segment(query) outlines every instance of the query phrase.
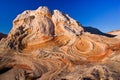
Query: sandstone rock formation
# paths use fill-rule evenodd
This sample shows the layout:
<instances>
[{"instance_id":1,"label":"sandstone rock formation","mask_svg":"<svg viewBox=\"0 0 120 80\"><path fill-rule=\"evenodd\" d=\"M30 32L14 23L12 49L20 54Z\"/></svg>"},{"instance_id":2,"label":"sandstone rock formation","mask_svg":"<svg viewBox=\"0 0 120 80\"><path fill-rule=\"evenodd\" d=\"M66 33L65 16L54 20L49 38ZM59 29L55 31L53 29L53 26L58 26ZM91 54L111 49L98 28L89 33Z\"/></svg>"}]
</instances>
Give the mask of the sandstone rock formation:
<instances>
[{"instance_id":1,"label":"sandstone rock formation","mask_svg":"<svg viewBox=\"0 0 120 80\"><path fill-rule=\"evenodd\" d=\"M117 38L108 37L96 34L92 34L87 32L84 32L84 29L81 24L80 24L76 21L66 14L64 14L58 10L55 10L51 12L47 7L41 7L36 10L28 10L17 16L17 17L13 22L13 27L8 36L0 41L0 80L119 80L120 78L120 59L119 61L120 55L120 40Z\"/></svg>"}]
</instances>

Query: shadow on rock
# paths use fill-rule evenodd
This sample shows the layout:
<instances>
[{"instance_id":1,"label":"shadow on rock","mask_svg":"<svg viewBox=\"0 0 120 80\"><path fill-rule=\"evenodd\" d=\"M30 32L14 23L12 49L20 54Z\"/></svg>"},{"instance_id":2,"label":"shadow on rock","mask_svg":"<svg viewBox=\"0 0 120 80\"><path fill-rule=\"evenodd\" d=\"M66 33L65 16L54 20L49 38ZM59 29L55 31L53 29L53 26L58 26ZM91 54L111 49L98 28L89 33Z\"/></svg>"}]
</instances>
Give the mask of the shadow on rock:
<instances>
[{"instance_id":1,"label":"shadow on rock","mask_svg":"<svg viewBox=\"0 0 120 80\"><path fill-rule=\"evenodd\" d=\"M7 34L0 33L0 40L3 38L7 37Z\"/></svg>"}]
</instances>

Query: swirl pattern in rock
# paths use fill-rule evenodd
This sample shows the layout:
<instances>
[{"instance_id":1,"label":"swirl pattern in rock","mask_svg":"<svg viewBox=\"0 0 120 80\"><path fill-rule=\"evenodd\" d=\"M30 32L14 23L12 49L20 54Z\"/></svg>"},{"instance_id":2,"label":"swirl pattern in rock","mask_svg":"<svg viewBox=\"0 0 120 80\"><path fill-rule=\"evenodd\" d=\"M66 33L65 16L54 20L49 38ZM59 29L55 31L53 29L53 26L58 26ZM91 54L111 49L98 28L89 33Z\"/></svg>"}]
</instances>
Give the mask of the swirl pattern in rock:
<instances>
[{"instance_id":1,"label":"swirl pattern in rock","mask_svg":"<svg viewBox=\"0 0 120 80\"><path fill-rule=\"evenodd\" d=\"M119 80L120 78L120 68L119 70L120 62L120 40L117 38L108 37L94 34L91 34L87 32L84 32L84 28L75 20L66 14L64 14L58 10L55 10L51 12L47 7L40 7L36 10L28 10L17 16L15 20L13 22L13 27L8 36L0 41L0 80Z\"/></svg>"}]
</instances>

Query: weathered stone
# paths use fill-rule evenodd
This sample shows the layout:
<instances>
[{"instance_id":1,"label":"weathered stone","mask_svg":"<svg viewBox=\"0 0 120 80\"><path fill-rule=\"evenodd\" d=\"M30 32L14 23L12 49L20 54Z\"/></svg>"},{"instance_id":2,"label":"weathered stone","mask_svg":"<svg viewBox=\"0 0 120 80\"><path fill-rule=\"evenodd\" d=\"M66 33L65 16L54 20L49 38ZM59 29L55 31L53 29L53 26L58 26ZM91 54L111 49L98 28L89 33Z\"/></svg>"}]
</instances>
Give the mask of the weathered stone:
<instances>
[{"instance_id":1,"label":"weathered stone","mask_svg":"<svg viewBox=\"0 0 120 80\"><path fill-rule=\"evenodd\" d=\"M119 80L120 72L120 59L119 61L120 55L120 40L117 38L104 36L97 34L93 34L86 32L84 32L84 28L75 20L66 14L63 13L58 10L51 11L46 7L41 7L36 10L29 10L25 11L21 14L18 15L13 22L13 27L9 34L8 34L7 38L3 38L0 42L0 80L54 80Z\"/></svg>"}]
</instances>

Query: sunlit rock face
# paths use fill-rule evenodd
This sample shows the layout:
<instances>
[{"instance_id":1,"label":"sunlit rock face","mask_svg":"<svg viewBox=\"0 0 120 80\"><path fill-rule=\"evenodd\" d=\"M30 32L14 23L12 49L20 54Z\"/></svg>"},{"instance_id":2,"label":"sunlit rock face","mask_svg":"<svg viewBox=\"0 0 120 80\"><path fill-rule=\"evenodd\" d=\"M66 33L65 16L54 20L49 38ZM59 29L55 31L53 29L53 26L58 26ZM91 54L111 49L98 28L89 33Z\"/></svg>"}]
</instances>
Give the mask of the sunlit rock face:
<instances>
[{"instance_id":1,"label":"sunlit rock face","mask_svg":"<svg viewBox=\"0 0 120 80\"><path fill-rule=\"evenodd\" d=\"M27 45L34 45L38 44L51 40L56 36L58 37L59 36L66 36L70 38L72 37L70 36L80 35L83 31L83 29L79 23L67 15L57 10L52 11L54 12L48 11L50 10L46 7L40 7L36 10L32 10L34 11L29 10L25 11L21 14L17 16L15 20L13 22L13 27L11 31L8 36L10 42L11 42L10 46L13 46L10 48L18 49L22 49Z\"/></svg>"},{"instance_id":2,"label":"sunlit rock face","mask_svg":"<svg viewBox=\"0 0 120 80\"><path fill-rule=\"evenodd\" d=\"M120 78L120 68L119 70L120 62L120 40L117 38L104 36L97 34L92 34L87 32L84 32L84 29L81 24L66 14L63 13L58 10L51 11L46 7L40 7L36 10L29 10L25 11L21 14L20 14L14 19L13 23L13 27L8 36L0 41L0 80L54 80L119 80Z\"/></svg>"}]
</instances>

